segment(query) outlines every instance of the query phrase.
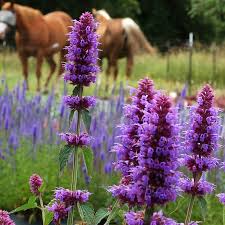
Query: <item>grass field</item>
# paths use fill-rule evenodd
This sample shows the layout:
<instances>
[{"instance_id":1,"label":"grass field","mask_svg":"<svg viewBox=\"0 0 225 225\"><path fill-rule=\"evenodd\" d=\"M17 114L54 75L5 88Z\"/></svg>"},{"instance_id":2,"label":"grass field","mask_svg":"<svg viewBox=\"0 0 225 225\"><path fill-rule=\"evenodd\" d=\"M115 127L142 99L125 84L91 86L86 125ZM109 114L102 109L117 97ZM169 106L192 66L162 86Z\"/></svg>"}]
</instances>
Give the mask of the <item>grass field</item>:
<instances>
[{"instance_id":1,"label":"grass field","mask_svg":"<svg viewBox=\"0 0 225 225\"><path fill-rule=\"evenodd\" d=\"M157 88L169 91L180 91L187 80L189 68L189 53L186 51L182 51L177 53L170 53L169 57L158 54L151 56L148 55L136 56L135 63L131 79L127 81L124 75L126 63L125 59L119 60L119 74L117 83L118 85L121 81L125 84L132 86L136 86L138 80L146 76L151 77L154 81ZM203 83L211 83L219 94L222 93L225 85L225 54L222 50L217 53L216 66L216 73L213 78L213 57L211 51L193 51L192 72L192 93L196 92ZM23 80L22 73L22 68L16 53L3 52L0 56L0 71L6 75L7 81L10 88L14 87L17 82ZM36 63L34 58L30 58L29 63L29 77L30 93L34 93L36 89L35 64ZM106 95L105 90L105 75L104 73L106 65L106 61L104 61L103 72L98 75L101 81L99 91L100 91L99 95ZM42 68L42 88L49 71L48 65L45 62ZM55 83L56 79L56 73L55 73L51 82L50 87ZM94 86L93 87L87 90L92 94ZM113 83L113 78L110 78L111 88ZM63 83L64 82L59 81L61 88ZM56 62L59 59L55 56Z\"/></svg>"}]
</instances>

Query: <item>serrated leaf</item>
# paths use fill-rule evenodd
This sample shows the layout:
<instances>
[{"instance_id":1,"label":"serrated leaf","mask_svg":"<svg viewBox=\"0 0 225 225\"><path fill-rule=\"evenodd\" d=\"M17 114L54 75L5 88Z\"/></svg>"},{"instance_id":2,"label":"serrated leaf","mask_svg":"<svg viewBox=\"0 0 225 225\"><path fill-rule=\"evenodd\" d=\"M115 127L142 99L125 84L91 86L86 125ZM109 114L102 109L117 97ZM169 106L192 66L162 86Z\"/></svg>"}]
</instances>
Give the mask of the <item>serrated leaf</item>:
<instances>
[{"instance_id":1,"label":"serrated leaf","mask_svg":"<svg viewBox=\"0 0 225 225\"><path fill-rule=\"evenodd\" d=\"M71 124L75 111L76 110L72 110L70 111L69 120L69 126Z\"/></svg>"},{"instance_id":2,"label":"serrated leaf","mask_svg":"<svg viewBox=\"0 0 225 225\"><path fill-rule=\"evenodd\" d=\"M93 225L95 215L94 214L94 210L92 205L90 204L78 204L78 208L80 215L83 221L84 220L87 224L88 225Z\"/></svg>"},{"instance_id":3,"label":"serrated leaf","mask_svg":"<svg viewBox=\"0 0 225 225\"><path fill-rule=\"evenodd\" d=\"M102 220L103 219L109 215L111 213L105 208L101 208L95 213L94 224L94 225L98 225Z\"/></svg>"},{"instance_id":4,"label":"serrated leaf","mask_svg":"<svg viewBox=\"0 0 225 225\"><path fill-rule=\"evenodd\" d=\"M45 220L44 225L49 225L52 220L53 220L53 216L54 216L53 212L51 212L46 209L45 210L45 218L44 222Z\"/></svg>"},{"instance_id":5,"label":"serrated leaf","mask_svg":"<svg viewBox=\"0 0 225 225\"><path fill-rule=\"evenodd\" d=\"M205 220L207 213L207 202L204 197L198 197L198 202L201 210L201 214L204 220Z\"/></svg>"},{"instance_id":6,"label":"serrated leaf","mask_svg":"<svg viewBox=\"0 0 225 225\"><path fill-rule=\"evenodd\" d=\"M23 205L17 208L10 212L11 213L19 212L20 211L24 211L30 209L35 208L37 207L36 198L35 196L31 196L26 204Z\"/></svg>"},{"instance_id":7,"label":"serrated leaf","mask_svg":"<svg viewBox=\"0 0 225 225\"><path fill-rule=\"evenodd\" d=\"M83 148L82 150L84 161L85 166L87 170L89 176L90 176L93 170L93 165L94 157L92 149L88 148Z\"/></svg>"},{"instance_id":8,"label":"serrated leaf","mask_svg":"<svg viewBox=\"0 0 225 225\"><path fill-rule=\"evenodd\" d=\"M80 86L75 86L75 88L73 90L72 96L76 96L79 95L80 90Z\"/></svg>"},{"instance_id":9,"label":"serrated leaf","mask_svg":"<svg viewBox=\"0 0 225 225\"><path fill-rule=\"evenodd\" d=\"M119 212L119 208L120 209L118 205L119 205L119 201L117 200L114 204L112 208L112 210L109 215L106 222L105 221L104 225L109 225L110 221L116 216L117 212L118 210Z\"/></svg>"},{"instance_id":10,"label":"serrated leaf","mask_svg":"<svg viewBox=\"0 0 225 225\"><path fill-rule=\"evenodd\" d=\"M62 171L67 164L70 156L72 152L73 148L72 146L66 145L60 150L59 157L60 171Z\"/></svg>"},{"instance_id":11,"label":"serrated leaf","mask_svg":"<svg viewBox=\"0 0 225 225\"><path fill-rule=\"evenodd\" d=\"M85 125L87 131L91 130L90 129L91 121L91 116L89 111L87 110L82 110L82 118Z\"/></svg>"}]
</instances>

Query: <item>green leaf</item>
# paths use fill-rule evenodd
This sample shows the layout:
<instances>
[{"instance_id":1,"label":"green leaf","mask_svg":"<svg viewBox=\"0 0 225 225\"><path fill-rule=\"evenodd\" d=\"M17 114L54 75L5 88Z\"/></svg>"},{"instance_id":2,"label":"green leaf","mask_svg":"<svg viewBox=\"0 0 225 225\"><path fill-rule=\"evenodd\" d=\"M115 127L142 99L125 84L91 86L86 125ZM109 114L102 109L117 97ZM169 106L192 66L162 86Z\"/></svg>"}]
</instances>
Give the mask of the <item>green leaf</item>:
<instances>
[{"instance_id":1,"label":"green leaf","mask_svg":"<svg viewBox=\"0 0 225 225\"><path fill-rule=\"evenodd\" d=\"M109 215L111 213L105 208L101 208L95 213L94 224L94 225L98 225L101 221L103 219Z\"/></svg>"},{"instance_id":2,"label":"green leaf","mask_svg":"<svg viewBox=\"0 0 225 225\"><path fill-rule=\"evenodd\" d=\"M89 111L87 110L82 110L82 115L83 121L85 125L87 131L91 130L90 129L91 121L91 116Z\"/></svg>"},{"instance_id":3,"label":"green leaf","mask_svg":"<svg viewBox=\"0 0 225 225\"><path fill-rule=\"evenodd\" d=\"M45 213L45 218L44 222L45 220L44 225L49 225L50 223L53 219L53 214L54 216L53 212L51 212L46 209L44 209Z\"/></svg>"},{"instance_id":4,"label":"green leaf","mask_svg":"<svg viewBox=\"0 0 225 225\"><path fill-rule=\"evenodd\" d=\"M72 146L66 145L60 150L59 157L60 171L62 171L67 164L70 156L72 152L73 148Z\"/></svg>"},{"instance_id":5,"label":"green leaf","mask_svg":"<svg viewBox=\"0 0 225 225\"><path fill-rule=\"evenodd\" d=\"M80 86L75 86L75 89L74 87L72 95L75 96L79 95L80 90Z\"/></svg>"},{"instance_id":6,"label":"green leaf","mask_svg":"<svg viewBox=\"0 0 225 225\"><path fill-rule=\"evenodd\" d=\"M35 208L37 207L36 198L35 196L31 196L26 204L23 205L17 208L10 212L11 213L19 212L20 211L24 211L30 209Z\"/></svg>"},{"instance_id":7,"label":"green leaf","mask_svg":"<svg viewBox=\"0 0 225 225\"><path fill-rule=\"evenodd\" d=\"M69 126L71 124L75 111L76 110L72 110L70 111L69 120Z\"/></svg>"},{"instance_id":8,"label":"green leaf","mask_svg":"<svg viewBox=\"0 0 225 225\"><path fill-rule=\"evenodd\" d=\"M45 188L46 188L46 184L44 183L42 183L41 187L38 189L40 193L44 192Z\"/></svg>"},{"instance_id":9,"label":"green leaf","mask_svg":"<svg viewBox=\"0 0 225 225\"><path fill-rule=\"evenodd\" d=\"M92 205L87 203L88 204L78 204L78 209L81 217L83 221L84 221L88 224L86 225L93 225L95 215L94 214L94 210Z\"/></svg>"},{"instance_id":10,"label":"green leaf","mask_svg":"<svg viewBox=\"0 0 225 225\"><path fill-rule=\"evenodd\" d=\"M198 197L198 202L201 210L201 214L204 220L205 220L207 213L207 202L204 197Z\"/></svg>"},{"instance_id":11,"label":"green leaf","mask_svg":"<svg viewBox=\"0 0 225 225\"><path fill-rule=\"evenodd\" d=\"M92 149L91 149L87 147L88 148L83 148L82 150L84 161L85 166L87 170L89 176L90 176L93 170L93 165L94 157Z\"/></svg>"},{"instance_id":12,"label":"green leaf","mask_svg":"<svg viewBox=\"0 0 225 225\"><path fill-rule=\"evenodd\" d=\"M112 210L109 215L106 222L105 221L104 225L109 225L110 221L115 217L120 208L119 205L119 201L117 200L114 204L112 208Z\"/></svg>"}]
</instances>

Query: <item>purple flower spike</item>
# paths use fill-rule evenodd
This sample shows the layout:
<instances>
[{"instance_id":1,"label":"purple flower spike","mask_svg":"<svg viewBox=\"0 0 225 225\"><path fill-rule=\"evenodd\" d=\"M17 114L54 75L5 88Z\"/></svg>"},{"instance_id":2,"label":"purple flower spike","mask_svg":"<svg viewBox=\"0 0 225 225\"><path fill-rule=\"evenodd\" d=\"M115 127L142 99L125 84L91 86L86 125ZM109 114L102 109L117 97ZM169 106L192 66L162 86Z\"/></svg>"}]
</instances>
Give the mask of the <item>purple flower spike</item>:
<instances>
[{"instance_id":1,"label":"purple flower spike","mask_svg":"<svg viewBox=\"0 0 225 225\"><path fill-rule=\"evenodd\" d=\"M123 176L121 180L119 185L112 186L109 190L112 194L114 196L119 198L121 202L126 202L130 205L141 205L145 204L144 197L145 196L143 193L144 191L141 185L136 185L132 178L132 169L138 166L138 155L140 151L140 144L139 146L140 138L138 132L138 128L143 122L142 118L144 114L143 110L144 110L146 102L151 103L156 93L154 89L153 81L147 78L144 79L139 81L138 88L134 90L131 105L125 106L125 123L121 125L121 143L116 145L112 150L116 152L118 160L115 165L115 169L120 171Z\"/></svg>"},{"instance_id":2,"label":"purple flower spike","mask_svg":"<svg viewBox=\"0 0 225 225\"><path fill-rule=\"evenodd\" d=\"M216 195L221 203L224 205L225 205L225 193L221 193Z\"/></svg>"},{"instance_id":3,"label":"purple flower spike","mask_svg":"<svg viewBox=\"0 0 225 225\"><path fill-rule=\"evenodd\" d=\"M97 66L98 54L98 36L96 33L97 24L94 19L91 13L87 12L81 15L79 21L75 20L73 25L72 30L69 34L69 39L70 45L65 48L69 51L66 56L67 61L65 64L65 70L64 81L68 81L74 85L88 86L96 81L96 75L99 71L99 67Z\"/></svg>"},{"instance_id":4,"label":"purple flower spike","mask_svg":"<svg viewBox=\"0 0 225 225\"><path fill-rule=\"evenodd\" d=\"M170 201L174 201L176 198L179 190L178 186L179 186L178 182L180 174L177 170L179 165L178 160L178 155L177 151L179 146L178 139L178 135L179 131L177 114L176 110L172 108L172 104L169 98L163 94L159 94L151 105L147 102L144 117L145 123L143 123L139 130L140 134L140 144L141 146L138 158L139 167L133 168L133 178L135 183L142 186L146 204L151 207L156 204L162 205Z\"/></svg>"},{"instance_id":5,"label":"purple flower spike","mask_svg":"<svg viewBox=\"0 0 225 225\"><path fill-rule=\"evenodd\" d=\"M71 207L66 207L65 203L60 202L56 202L52 204L52 206L46 208L49 210L49 211L54 213L54 215L53 220L54 224L59 225L61 220L66 218L68 214L68 213L71 209Z\"/></svg>"},{"instance_id":6,"label":"purple flower spike","mask_svg":"<svg viewBox=\"0 0 225 225\"><path fill-rule=\"evenodd\" d=\"M91 139L87 133L82 133L79 135L72 133L61 133L60 135L62 140L67 142L68 145L78 146L82 147L90 145L90 143Z\"/></svg>"},{"instance_id":7,"label":"purple flower spike","mask_svg":"<svg viewBox=\"0 0 225 225\"><path fill-rule=\"evenodd\" d=\"M35 174L33 174L30 178L29 183L30 186L30 190L34 195L38 196L40 194L39 189L42 185L43 181L41 177L39 175Z\"/></svg>"},{"instance_id":8,"label":"purple flower spike","mask_svg":"<svg viewBox=\"0 0 225 225\"><path fill-rule=\"evenodd\" d=\"M138 212L134 212L130 211L132 212L128 212L125 214L125 218L127 225L143 225L144 223L144 213L142 211Z\"/></svg>"},{"instance_id":9,"label":"purple flower spike","mask_svg":"<svg viewBox=\"0 0 225 225\"><path fill-rule=\"evenodd\" d=\"M209 85L205 85L199 94L197 98L197 106L192 107L190 117L190 127L186 134L185 148L187 153L184 158L184 162L187 168L192 172L193 176L193 180L186 178L182 179L181 185L185 192L194 196L197 195L203 195L208 194L212 192L214 187L213 185L201 179L202 173L217 167L219 164L219 160L213 157L213 153L217 150L218 146L219 132L219 125L218 110L213 107L213 98L214 100L213 89Z\"/></svg>"},{"instance_id":10,"label":"purple flower spike","mask_svg":"<svg viewBox=\"0 0 225 225\"><path fill-rule=\"evenodd\" d=\"M9 214L7 211L4 211L0 209L0 224L3 225L15 225L15 223L10 219Z\"/></svg>"},{"instance_id":11,"label":"purple flower spike","mask_svg":"<svg viewBox=\"0 0 225 225\"><path fill-rule=\"evenodd\" d=\"M76 96L64 96L64 103L69 106L71 110L79 110L88 109L95 106L96 102L96 101L95 97L91 96L87 96L80 98L82 97Z\"/></svg>"}]
</instances>

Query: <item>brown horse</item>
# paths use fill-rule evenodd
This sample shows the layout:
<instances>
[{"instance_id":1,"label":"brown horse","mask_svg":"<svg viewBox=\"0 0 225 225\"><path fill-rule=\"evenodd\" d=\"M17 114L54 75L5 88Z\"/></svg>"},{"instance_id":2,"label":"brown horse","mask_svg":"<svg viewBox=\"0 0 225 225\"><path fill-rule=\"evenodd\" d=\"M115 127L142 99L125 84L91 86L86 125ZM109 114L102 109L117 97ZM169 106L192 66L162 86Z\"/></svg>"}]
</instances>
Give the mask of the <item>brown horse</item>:
<instances>
[{"instance_id":1,"label":"brown horse","mask_svg":"<svg viewBox=\"0 0 225 225\"><path fill-rule=\"evenodd\" d=\"M42 67L43 59L45 58L50 67L50 72L48 76L45 84L45 88L47 88L49 82L56 68L56 64L53 58L53 55L58 52L60 52L60 62L64 61L64 57L65 53L64 47L67 41L67 33L69 32L69 28L72 24L72 18L64 12L58 11L43 15L40 11L35 9L10 2L5 2L2 7L3 11L9 10L11 12L15 15L16 23L16 43L17 49L23 68L23 74L28 86L28 59L31 55L37 58L36 70L37 84L37 91L40 91L41 65ZM57 76L63 73L63 69L61 64Z\"/></svg>"},{"instance_id":2,"label":"brown horse","mask_svg":"<svg viewBox=\"0 0 225 225\"><path fill-rule=\"evenodd\" d=\"M92 11L96 19L100 23L97 31L100 36L100 47L101 51L99 53L100 61L100 65L102 62L102 58L106 57L108 61L108 65L106 73L107 79L113 69L114 80L116 80L118 73L118 66L117 62L119 58L127 57L126 75L128 79L131 75L133 64L133 59L135 54L142 51L152 54L156 51L150 44L137 24L130 18L122 18L112 19L109 15L105 10L99 10L93 9Z\"/></svg>"}]
</instances>

